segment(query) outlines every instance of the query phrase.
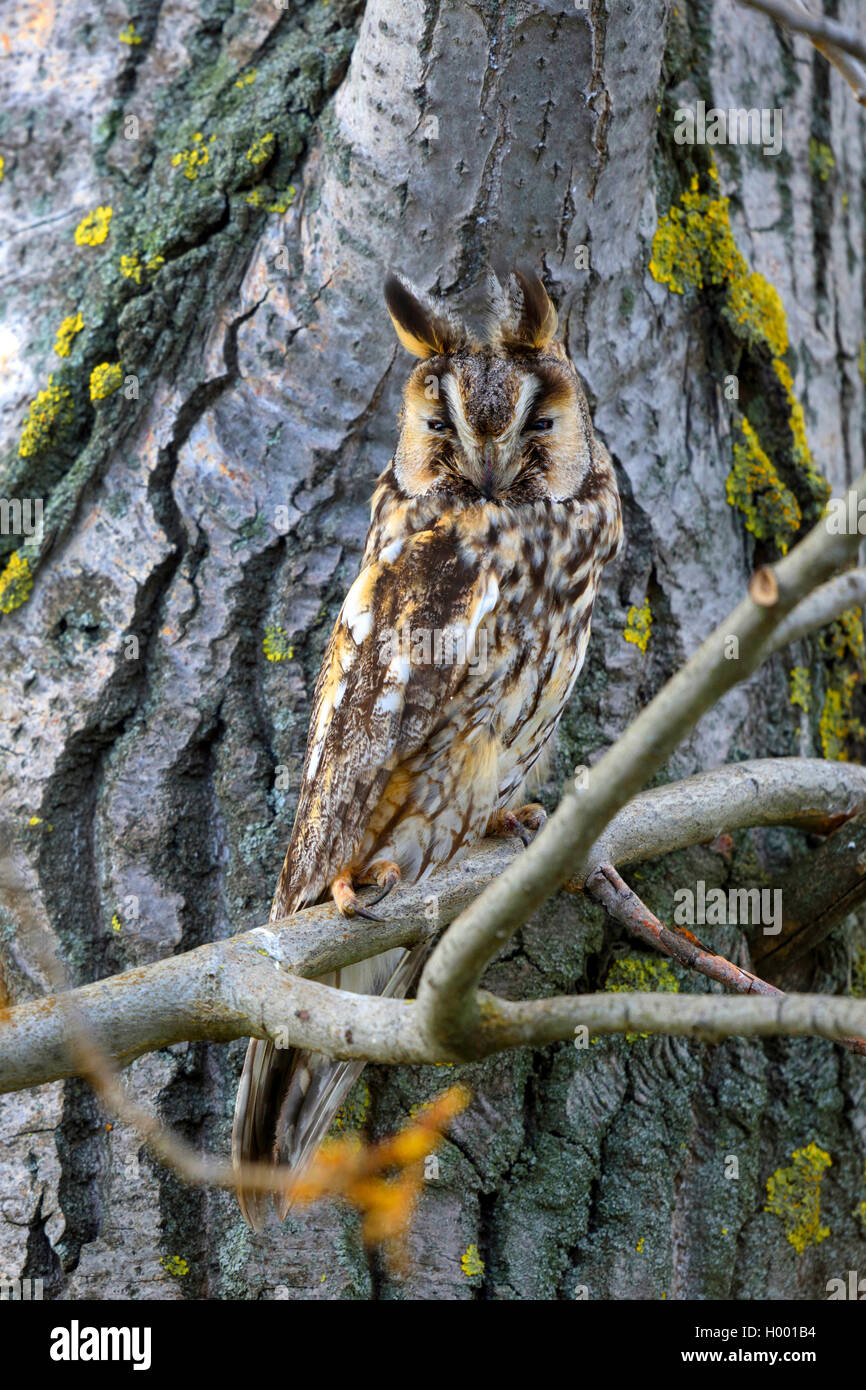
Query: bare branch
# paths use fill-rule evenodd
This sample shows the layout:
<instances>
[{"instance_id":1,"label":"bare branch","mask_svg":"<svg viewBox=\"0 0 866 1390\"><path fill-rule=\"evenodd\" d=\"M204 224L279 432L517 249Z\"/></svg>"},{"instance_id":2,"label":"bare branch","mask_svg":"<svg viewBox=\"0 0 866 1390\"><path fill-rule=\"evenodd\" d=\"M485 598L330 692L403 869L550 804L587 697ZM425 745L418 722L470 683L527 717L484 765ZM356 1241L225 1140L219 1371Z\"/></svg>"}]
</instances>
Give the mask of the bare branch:
<instances>
[{"instance_id":1,"label":"bare branch","mask_svg":"<svg viewBox=\"0 0 866 1390\"><path fill-rule=\"evenodd\" d=\"M504 1048L543 1045L572 1038L581 1024L596 1034L642 1031L692 1037L713 1043L730 1036L821 1036L838 1042L866 1032L866 1000L815 995L754 996L603 994L511 1002L481 992L477 998L482 1026L473 1032L473 1056L479 1058ZM243 1035L280 1035L276 1017L289 1020L290 1045L296 1045L302 1025L309 1033L312 1020L298 1020L294 1008L286 1012L286 1000L318 1010L321 1021L312 1031L320 1045L338 1059L363 1056L388 1062L427 1063L451 1059L420 1031L417 1005L413 1002L357 995L280 974L262 965L258 997L268 1016L253 1029L245 1022ZM108 1075L101 1081L113 1107L176 1165L173 1145L161 1145L157 1122L132 1102L118 1081ZM30 1059L24 1059L28 1075L15 1077L7 1058L0 1067L0 1089L10 1090L47 1081L83 1068L68 1065L68 1031L47 1074L41 1074ZM227 1168L198 1159L197 1181L215 1185L234 1185ZM37 1029L30 1027L28 1041L37 1051L37 1060L47 1060ZM258 1180L265 1191L288 1177L262 1172ZM69 1012L55 1000L46 1002L68 1022ZM92 1027L92 1015L81 1007L81 1027ZM76 1010L81 1006L84 989L73 992ZM120 976L114 983L134 987L136 981ZM221 1026L214 1030L222 1041L227 1030ZM177 960L189 962L199 953L193 952Z\"/></svg>"},{"instance_id":2,"label":"bare branch","mask_svg":"<svg viewBox=\"0 0 866 1390\"><path fill-rule=\"evenodd\" d=\"M836 577L817 589L799 605L779 627L768 642L764 656L769 656L791 644L812 635L838 618L840 614L849 608L866 603L866 569L858 568Z\"/></svg>"},{"instance_id":3,"label":"bare branch","mask_svg":"<svg viewBox=\"0 0 866 1390\"><path fill-rule=\"evenodd\" d=\"M762 13L791 30L807 37L814 43L823 45L830 44L862 62L866 62L866 40L834 19L824 16L819 17L811 14L804 4L791 0L738 0L744 6Z\"/></svg>"},{"instance_id":4,"label":"bare branch","mask_svg":"<svg viewBox=\"0 0 866 1390\"><path fill-rule=\"evenodd\" d=\"M707 1042L718 1042L729 1036L821 1036L838 1041L866 1032L866 1000L819 995L784 994L781 998L754 995L608 994L601 992L590 995L526 1001L503 1001L482 993L480 1000L484 1027L477 1039L484 1044L484 1054L502 1047L539 1046L573 1037L579 1027L586 1027L593 1035L636 1031L684 1036Z\"/></svg>"},{"instance_id":5,"label":"bare branch","mask_svg":"<svg viewBox=\"0 0 866 1390\"><path fill-rule=\"evenodd\" d=\"M143 1052L185 1040L225 1041L246 1036L271 1037L282 1046L301 1045L341 1056L388 1062L451 1061L454 1055L421 1032L414 1005L339 992L305 979L393 947L429 940L512 863L524 864L527 852L503 841L486 841L471 857L442 869L431 885L396 890L390 900L399 914L382 922L351 928L332 906L312 907L280 922L68 992L17 1006L0 1019L0 1091L20 1089L73 1074L82 1069L69 1053L69 1009L99 1052L124 1065ZM626 863L681 848L745 826L783 824L825 832L866 808L866 769L855 765L791 758L729 765L640 795L619 813L588 855L578 881L601 862Z\"/></svg>"},{"instance_id":6,"label":"bare branch","mask_svg":"<svg viewBox=\"0 0 866 1390\"><path fill-rule=\"evenodd\" d=\"M858 102L866 105L866 40L834 19L811 14L802 0L737 0L741 4L763 14L792 31L804 35L836 67L855 92Z\"/></svg>"},{"instance_id":7,"label":"bare branch","mask_svg":"<svg viewBox=\"0 0 866 1390\"><path fill-rule=\"evenodd\" d=\"M785 825L816 833L828 834L866 806L866 769L857 764L839 764L820 759L789 758L757 760L723 766L640 794L619 811L586 855L582 865L565 886L572 891L581 891L588 875L601 864L624 865L714 840L722 832L756 826Z\"/></svg>"},{"instance_id":8,"label":"bare branch","mask_svg":"<svg viewBox=\"0 0 866 1390\"><path fill-rule=\"evenodd\" d=\"M473 1036L482 1024L475 993L485 965L534 910L568 877L571 865L582 861L611 818L664 762L686 734L726 691L750 675L759 666L771 635L794 608L818 586L856 559L860 536L832 534L822 521L791 553L768 571L773 578L760 602L748 596L707 639L686 665L671 679L592 770L585 790L567 796L528 849L454 922L434 950L419 982L418 1001L425 1029L447 1049L473 1051ZM866 494L866 478L863 474L853 490L857 501Z\"/></svg>"}]
</instances>

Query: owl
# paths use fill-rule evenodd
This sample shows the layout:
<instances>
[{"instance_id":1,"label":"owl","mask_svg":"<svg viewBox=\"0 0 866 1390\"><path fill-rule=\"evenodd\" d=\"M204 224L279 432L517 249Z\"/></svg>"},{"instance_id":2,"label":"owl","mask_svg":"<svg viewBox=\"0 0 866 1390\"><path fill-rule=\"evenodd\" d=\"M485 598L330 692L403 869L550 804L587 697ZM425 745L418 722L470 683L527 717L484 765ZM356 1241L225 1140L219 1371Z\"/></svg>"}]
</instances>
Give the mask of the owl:
<instances>
[{"instance_id":1,"label":"owl","mask_svg":"<svg viewBox=\"0 0 866 1390\"><path fill-rule=\"evenodd\" d=\"M584 661L593 607L604 565L617 554L623 537L619 497L610 455L594 433L582 387L557 332L557 313L538 275L515 271L504 289L491 277L489 314L481 342L449 310L394 274L385 281L385 301L400 343L419 360L404 386L396 453L377 482L361 569L336 620L317 682L296 818L272 906L271 921L330 898L344 916L363 922L395 884L416 884L489 833L519 837L526 844L545 821L541 805L523 803L523 787L551 740ZM315 1151L363 1065L251 1040L239 1086L232 1143L233 1160L304 1165ZM390 951L323 978L349 991L404 997L428 948ZM267 1211L264 1197L241 1189L239 1203L249 1223L260 1229ZM358 895L363 884L379 889L374 897Z\"/></svg>"}]
</instances>

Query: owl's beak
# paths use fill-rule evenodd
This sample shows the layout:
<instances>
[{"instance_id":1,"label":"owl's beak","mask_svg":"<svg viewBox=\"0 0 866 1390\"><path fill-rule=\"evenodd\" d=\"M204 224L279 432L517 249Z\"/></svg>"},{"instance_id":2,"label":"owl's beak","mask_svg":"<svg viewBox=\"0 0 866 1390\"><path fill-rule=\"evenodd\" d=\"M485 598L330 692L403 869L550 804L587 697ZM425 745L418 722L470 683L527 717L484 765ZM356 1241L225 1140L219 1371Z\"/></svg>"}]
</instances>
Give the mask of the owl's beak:
<instances>
[{"instance_id":1,"label":"owl's beak","mask_svg":"<svg viewBox=\"0 0 866 1390\"><path fill-rule=\"evenodd\" d=\"M485 500L492 500L496 493L496 482L494 473L495 453L495 446L490 442L485 442L482 451L483 480L481 490Z\"/></svg>"}]
</instances>

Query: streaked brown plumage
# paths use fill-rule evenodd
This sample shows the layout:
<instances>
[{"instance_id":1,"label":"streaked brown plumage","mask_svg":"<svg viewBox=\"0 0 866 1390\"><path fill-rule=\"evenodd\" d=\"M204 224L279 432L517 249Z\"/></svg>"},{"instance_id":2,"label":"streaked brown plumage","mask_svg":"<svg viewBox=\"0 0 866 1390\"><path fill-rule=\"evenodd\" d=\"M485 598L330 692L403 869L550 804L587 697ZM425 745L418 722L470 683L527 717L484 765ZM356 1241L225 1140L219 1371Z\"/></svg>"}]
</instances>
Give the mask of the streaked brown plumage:
<instances>
[{"instance_id":1,"label":"streaked brown plumage","mask_svg":"<svg viewBox=\"0 0 866 1390\"><path fill-rule=\"evenodd\" d=\"M386 282L386 299L399 339L420 360L404 390L398 447L376 488L361 572L342 606L318 678L296 820L270 914L272 921L331 895L346 916L364 916L356 885L419 881L491 830L527 836L543 822L541 807L520 807L521 790L548 745L584 660L593 605L603 567L620 549L622 529L618 491L609 455L594 433L576 372L556 336L557 315L538 277L515 272L505 292L492 280L488 342L479 344L449 312L394 276ZM363 1066L285 1050L255 1039L250 1045L238 1094L233 1141L233 1158L306 1163ZM424 955L397 950L344 970L327 981L354 991L405 995ZM240 1194L246 1219L260 1226L266 1204L252 1193Z\"/></svg>"}]
</instances>

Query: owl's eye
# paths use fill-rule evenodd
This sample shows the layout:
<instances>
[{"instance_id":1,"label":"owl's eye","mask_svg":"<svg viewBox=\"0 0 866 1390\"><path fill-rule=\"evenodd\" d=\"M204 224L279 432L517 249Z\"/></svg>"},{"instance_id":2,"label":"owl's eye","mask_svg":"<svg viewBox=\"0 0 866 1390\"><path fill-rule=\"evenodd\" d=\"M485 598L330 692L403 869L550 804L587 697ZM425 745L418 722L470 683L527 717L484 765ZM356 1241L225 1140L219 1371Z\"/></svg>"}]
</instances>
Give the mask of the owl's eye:
<instances>
[{"instance_id":1,"label":"owl's eye","mask_svg":"<svg viewBox=\"0 0 866 1390\"><path fill-rule=\"evenodd\" d=\"M428 429L437 433L443 433L447 431L447 427L445 423L438 419L429 418L427 422Z\"/></svg>"},{"instance_id":2,"label":"owl's eye","mask_svg":"<svg viewBox=\"0 0 866 1390\"><path fill-rule=\"evenodd\" d=\"M554 422L551 417L538 417L531 422L527 428L526 432L548 432L553 429Z\"/></svg>"}]
</instances>

